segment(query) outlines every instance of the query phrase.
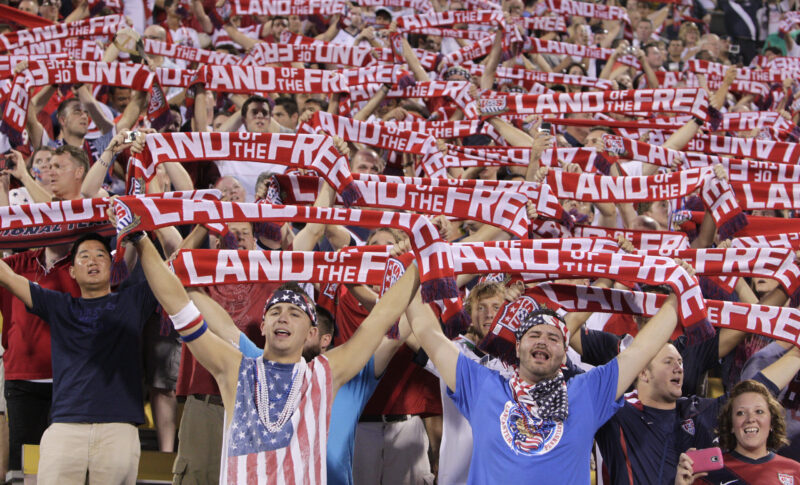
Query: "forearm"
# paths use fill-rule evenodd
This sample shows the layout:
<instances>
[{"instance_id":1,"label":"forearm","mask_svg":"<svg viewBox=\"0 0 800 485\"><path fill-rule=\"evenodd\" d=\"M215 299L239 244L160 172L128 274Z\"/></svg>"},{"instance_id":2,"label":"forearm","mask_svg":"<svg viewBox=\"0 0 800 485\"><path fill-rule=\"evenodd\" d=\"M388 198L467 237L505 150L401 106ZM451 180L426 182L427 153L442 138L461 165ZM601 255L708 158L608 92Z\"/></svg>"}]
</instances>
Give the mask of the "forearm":
<instances>
[{"instance_id":1,"label":"forearm","mask_svg":"<svg viewBox=\"0 0 800 485\"><path fill-rule=\"evenodd\" d=\"M255 40L242 33L239 29L231 25L225 25L224 29L228 34L232 40L242 46L245 51L249 50L259 42Z\"/></svg>"},{"instance_id":2,"label":"forearm","mask_svg":"<svg viewBox=\"0 0 800 485\"><path fill-rule=\"evenodd\" d=\"M183 165L179 162L165 162L164 166L171 183L174 190L179 191L189 191L194 190L194 186L191 177L188 173Z\"/></svg>"},{"instance_id":3,"label":"forearm","mask_svg":"<svg viewBox=\"0 0 800 485\"><path fill-rule=\"evenodd\" d=\"M25 169L21 181L23 185L31 197L33 203L40 203L52 201L52 194L28 173Z\"/></svg>"},{"instance_id":4,"label":"forearm","mask_svg":"<svg viewBox=\"0 0 800 485\"><path fill-rule=\"evenodd\" d=\"M205 89L202 84L197 84L196 90L194 116L195 126L195 131L202 132L208 131L209 122L208 118L207 107L208 101Z\"/></svg>"},{"instance_id":5,"label":"forearm","mask_svg":"<svg viewBox=\"0 0 800 485\"><path fill-rule=\"evenodd\" d=\"M111 150L105 149L95 164L91 166L84 179L81 186L81 196L85 198L92 198L97 197L109 168L113 162L115 157Z\"/></svg>"},{"instance_id":6,"label":"forearm","mask_svg":"<svg viewBox=\"0 0 800 485\"><path fill-rule=\"evenodd\" d=\"M421 65L415 53L404 36L400 34L402 37L402 54L414 76L417 81L422 82L426 82L430 80L426 70Z\"/></svg>"},{"instance_id":7,"label":"forearm","mask_svg":"<svg viewBox=\"0 0 800 485\"><path fill-rule=\"evenodd\" d=\"M135 244L144 273L149 285L165 312L171 315L177 314L181 310L189 303L189 299L183 287L175 274L170 271L164 262L150 239L144 236Z\"/></svg>"},{"instance_id":8,"label":"forearm","mask_svg":"<svg viewBox=\"0 0 800 485\"><path fill-rule=\"evenodd\" d=\"M533 141L533 140L528 134L512 125L500 118L494 117L489 119L489 123L499 132L510 146L519 146L530 147Z\"/></svg>"},{"instance_id":9,"label":"forearm","mask_svg":"<svg viewBox=\"0 0 800 485\"><path fill-rule=\"evenodd\" d=\"M761 374L775 385L778 389L782 389L786 387L800 370L800 352L797 347L793 347L779 359L761 371Z\"/></svg>"},{"instance_id":10,"label":"forearm","mask_svg":"<svg viewBox=\"0 0 800 485\"><path fill-rule=\"evenodd\" d=\"M389 90L387 85L382 85L369 101L365 104L363 108L358 111L353 118L355 120L362 121L366 121L384 100Z\"/></svg>"},{"instance_id":11,"label":"forearm","mask_svg":"<svg viewBox=\"0 0 800 485\"><path fill-rule=\"evenodd\" d=\"M32 296L31 296L29 280L22 276L15 273L8 265L5 261L0 260L0 286L10 291L13 295L21 300L26 305L27 309L32 307Z\"/></svg>"},{"instance_id":12,"label":"forearm","mask_svg":"<svg viewBox=\"0 0 800 485\"><path fill-rule=\"evenodd\" d=\"M706 248L711 246L716 236L716 223L708 210L705 211L705 216L698 231L698 235L691 244L691 248L695 249Z\"/></svg>"},{"instance_id":13,"label":"forearm","mask_svg":"<svg viewBox=\"0 0 800 485\"><path fill-rule=\"evenodd\" d=\"M224 341L230 343L238 349L239 345L240 331L225 310L207 294L202 289L196 288L192 288L187 291L190 298L204 316L210 330Z\"/></svg>"},{"instance_id":14,"label":"forearm","mask_svg":"<svg viewBox=\"0 0 800 485\"><path fill-rule=\"evenodd\" d=\"M483 74L482 74L480 82L480 89L483 90L491 89L494 83L496 73L496 69L499 64L502 52L502 43L504 32L502 29L498 29L496 33L492 48L487 58Z\"/></svg>"},{"instance_id":15,"label":"forearm","mask_svg":"<svg viewBox=\"0 0 800 485\"><path fill-rule=\"evenodd\" d=\"M78 90L79 99L86 107L89 113L90 118L95 124L100 132L104 134L109 132L114 126L113 122L107 118L105 114L94 97L89 91L87 85L83 85Z\"/></svg>"},{"instance_id":16,"label":"forearm","mask_svg":"<svg viewBox=\"0 0 800 485\"><path fill-rule=\"evenodd\" d=\"M348 289L351 295L355 297L362 307L369 311L373 310L380 296L365 285L359 285L348 285Z\"/></svg>"},{"instance_id":17,"label":"forearm","mask_svg":"<svg viewBox=\"0 0 800 485\"><path fill-rule=\"evenodd\" d=\"M194 228L190 233L183 241L180 245L178 249L194 249L199 248L201 244L208 234L208 230L203 224L197 224Z\"/></svg>"},{"instance_id":18,"label":"forearm","mask_svg":"<svg viewBox=\"0 0 800 485\"><path fill-rule=\"evenodd\" d=\"M122 115L118 121L116 127L118 132L131 129L136 123L141 113L145 106L146 98L145 94L141 91L133 90L131 100L124 110Z\"/></svg>"}]
</instances>

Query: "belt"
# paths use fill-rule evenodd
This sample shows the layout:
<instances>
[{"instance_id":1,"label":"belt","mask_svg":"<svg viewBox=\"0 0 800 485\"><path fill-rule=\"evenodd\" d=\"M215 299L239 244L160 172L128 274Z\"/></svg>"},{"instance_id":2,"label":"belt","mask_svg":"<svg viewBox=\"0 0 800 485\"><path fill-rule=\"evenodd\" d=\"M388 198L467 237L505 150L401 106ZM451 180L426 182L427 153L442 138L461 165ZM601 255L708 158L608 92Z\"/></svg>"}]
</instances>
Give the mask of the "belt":
<instances>
[{"instance_id":1,"label":"belt","mask_svg":"<svg viewBox=\"0 0 800 485\"><path fill-rule=\"evenodd\" d=\"M375 423L379 422L386 423L401 422L406 421L413 416L409 414L391 414L389 415L362 415L359 420L359 422L371 422Z\"/></svg>"},{"instance_id":2,"label":"belt","mask_svg":"<svg viewBox=\"0 0 800 485\"><path fill-rule=\"evenodd\" d=\"M196 399L208 404L218 405L222 406L223 404L222 399L220 395L196 394L191 395Z\"/></svg>"}]
</instances>

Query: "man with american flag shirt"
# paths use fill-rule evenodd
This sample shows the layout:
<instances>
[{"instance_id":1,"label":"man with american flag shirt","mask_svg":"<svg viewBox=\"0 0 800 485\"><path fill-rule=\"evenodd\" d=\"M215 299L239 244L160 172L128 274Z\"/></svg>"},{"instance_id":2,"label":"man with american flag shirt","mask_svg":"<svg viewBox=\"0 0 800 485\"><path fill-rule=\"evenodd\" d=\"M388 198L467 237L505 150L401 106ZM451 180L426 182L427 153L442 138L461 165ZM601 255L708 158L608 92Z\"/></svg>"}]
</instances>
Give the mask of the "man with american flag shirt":
<instances>
[{"instance_id":1,"label":"man with american flag shirt","mask_svg":"<svg viewBox=\"0 0 800 485\"><path fill-rule=\"evenodd\" d=\"M128 237L136 246L147 279L154 293L193 354L215 377L221 392L226 418L220 483L227 484L326 484L325 454L331 407L336 391L364 367L386 333L406 309L419 284L419 275L415 264L409 267L402 278L383 296L350 340L306 364L302 357L303 344L315 325L316 315L313 305L305 296L290 290L278 290L266 305L263 325L266 343L262 359L244 358L239 350L207 330L207 325L177 278L162 261L151 241L141 232Z\"/></svg>"}]
</instances>

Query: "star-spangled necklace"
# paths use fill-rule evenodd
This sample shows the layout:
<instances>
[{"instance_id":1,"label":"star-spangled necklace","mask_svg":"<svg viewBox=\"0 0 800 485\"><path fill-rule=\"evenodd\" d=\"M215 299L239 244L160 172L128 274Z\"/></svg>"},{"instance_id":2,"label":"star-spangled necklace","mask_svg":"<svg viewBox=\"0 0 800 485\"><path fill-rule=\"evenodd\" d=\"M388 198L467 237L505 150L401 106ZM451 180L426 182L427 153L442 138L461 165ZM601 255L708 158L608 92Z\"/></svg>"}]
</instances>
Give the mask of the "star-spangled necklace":
<instances>
[{"instance_id":1,"label":"star-spangled necklace","mask_svg":"<svg viewBox=\"0 0 800 485\"><path fill-rule=\"evenodd\" d=\"M293 378L289 394L283 408L276 421L272 422L269 414L270 404L269 390L267 382L267 374L263 358L259 358L257 361L256 407L261 421L270 433L275 433L281 429L290 418L298 406L300 393L307 365L303 359L292 369L297 371Z\"/></svg>"}]
</instances>

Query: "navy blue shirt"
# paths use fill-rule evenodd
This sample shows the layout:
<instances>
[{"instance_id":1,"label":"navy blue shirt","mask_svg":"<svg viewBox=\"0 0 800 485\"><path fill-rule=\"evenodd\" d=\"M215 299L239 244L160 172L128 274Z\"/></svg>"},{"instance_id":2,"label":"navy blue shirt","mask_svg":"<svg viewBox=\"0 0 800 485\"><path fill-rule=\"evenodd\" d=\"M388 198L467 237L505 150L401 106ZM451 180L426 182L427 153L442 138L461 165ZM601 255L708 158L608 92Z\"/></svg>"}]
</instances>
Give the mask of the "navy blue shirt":
<instances>
[{"instance_id":1,"label":"navy blue shirt","mask_svg":"<svg viewBox=\"0 0 800 485\"><path fill-rule=\"evenodd\" d=\"M686 336L681 336L672 342L682 357L684 369L684 378L682 388L682 395L687 396L697 393L698 387L703 381L706 372L716 366L719 361L719 331L715 337L695 345L688 346ZM593 366L603 365L619 355L621 344L625 338L608 332L584 329L581 334L581 342L583 350L582 361Z\"/></svg>"},{"instance_id":2,"label":"navy blue shirt","mask_svg":"<svg viewBox=\"0 0 800 485\"><path fill-rule=\"evenodd\" d=\"M148 285L143 283L133 284L102 297L90 299L75 298L68 294L41 288L34 283L30 284L32 307L28 310L50 324L53 376L52 421L64 423L87 423L122 422L138 424L144 422L141 362L141 336L144 323L154 310L157 302Z\"/></svg>"}]
</instances>

